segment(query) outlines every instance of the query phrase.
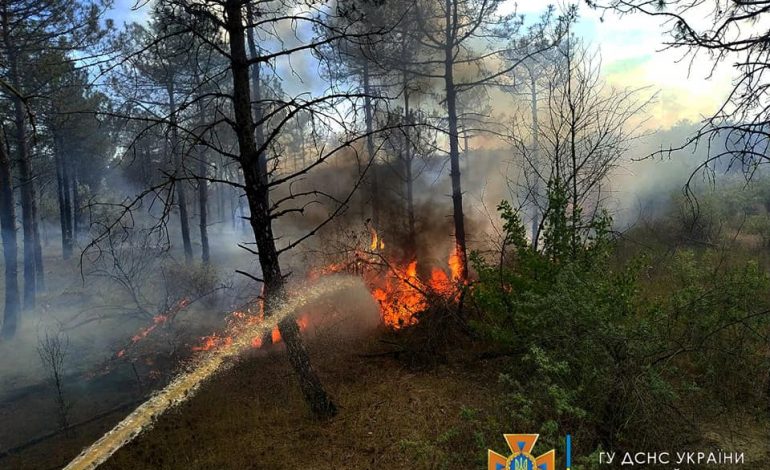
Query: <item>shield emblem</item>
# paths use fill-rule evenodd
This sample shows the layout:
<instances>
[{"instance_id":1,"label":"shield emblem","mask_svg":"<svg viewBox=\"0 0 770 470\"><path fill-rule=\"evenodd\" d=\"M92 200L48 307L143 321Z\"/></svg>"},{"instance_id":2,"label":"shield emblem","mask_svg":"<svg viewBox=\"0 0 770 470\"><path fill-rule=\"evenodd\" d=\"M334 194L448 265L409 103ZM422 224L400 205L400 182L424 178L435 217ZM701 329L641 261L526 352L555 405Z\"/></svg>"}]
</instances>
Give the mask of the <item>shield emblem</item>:
<instances>
[{"instance_id":1,"label":"shield emblem","mask_svg":"<svg viewBox=\"0 0 770 470\"><path fill-rule=\"evenodd\" d=\"M555 451L551 450L536 458L532 454L536 442L539 436L536 434L503 434L512 454L507 457L490 449L488 451L487 466L487 470L555 470Z\"/></svg>"},{"instance_id":2,"label":"shield emblem","mask_svg":"<svg viewBox=\"0 0 770 470\"><path fill-rule=\"evenodd\" d=\"M511 456L507 466L507 470L535 470L535 459L531 455L522 453L518 453Z\"/></svg>"}]
</instances>

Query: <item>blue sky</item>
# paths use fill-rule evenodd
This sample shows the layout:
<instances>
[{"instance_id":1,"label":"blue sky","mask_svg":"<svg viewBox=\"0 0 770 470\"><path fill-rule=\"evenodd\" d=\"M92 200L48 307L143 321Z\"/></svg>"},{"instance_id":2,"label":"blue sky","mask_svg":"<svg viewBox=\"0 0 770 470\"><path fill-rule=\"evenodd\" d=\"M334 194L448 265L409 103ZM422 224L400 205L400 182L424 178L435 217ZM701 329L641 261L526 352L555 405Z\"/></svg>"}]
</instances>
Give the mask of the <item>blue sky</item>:
<instances>
[{"instance_id":1,"label":"blue sky","mask_svg":"<svg viewBox=\"0 0 770 470\"><path fill-rule=\"evenodd\" d=\"M718 67L709 78L711 63L707 60L698 60L691 64L688 60L682 60L682 51L666 50L664 42L669 38L663 34L667 28L659 19L637 14L622 17L611 13L605 14L602 22L599 12L589 9L581 1L580 16L574 32L600 51L603 75L608 83L618 88L631 87L649 87L650 92L658 92L658 98L650 109L651 116L650 125L666 128L682 120L697 121L715 112L722 103L730 89L733 73L728 65ZM522 0L517 3L517 11L526 14L536 14L544 9L541 0ZM510 9L515 2L507 2Z\"/></svg>"},{"instance_id":2,"label":"blue sky","mask_svg":"<svg viewBox=\"0 0 770 470\"><path fill-rule=\"evenodd\" d=\"M682 120L699 120L704 116L712 114L722 102L730 87L732 72L729 67L721 67L709 78L710 65L707 61L695 62L691 67L688 61L681 61L681 55L678 51L664 50L664 28L659 20L640 15L622 17L608 13L601 22L599 13L586 8L581 1L580 18L573 31L599 50L604 78L613 86L621 88L628 87L649 87L650 92L658 92L658 99L650 110L654 127L668 127ZM119 23L141 20L146 17L149 0L115 0L114 11L109 15ZM509 11L515 7L519 13L535 17L544 9L544 2L540 0L507 1L503 8ZM314 74L316 70L308 64L294 63Z\"/></svg>"},{"instance_id":3,"label":"blue sky","mask_svg":"<svg viewBox=\"0 0 770 470\"><path fill-rule=\"evenodd\" d=\"M148 9L145 5L149 0L115 0L112 12L108 16L114 19L119 26L124 22L142 21L144 18Z\"/></svg>"}]
</instances>

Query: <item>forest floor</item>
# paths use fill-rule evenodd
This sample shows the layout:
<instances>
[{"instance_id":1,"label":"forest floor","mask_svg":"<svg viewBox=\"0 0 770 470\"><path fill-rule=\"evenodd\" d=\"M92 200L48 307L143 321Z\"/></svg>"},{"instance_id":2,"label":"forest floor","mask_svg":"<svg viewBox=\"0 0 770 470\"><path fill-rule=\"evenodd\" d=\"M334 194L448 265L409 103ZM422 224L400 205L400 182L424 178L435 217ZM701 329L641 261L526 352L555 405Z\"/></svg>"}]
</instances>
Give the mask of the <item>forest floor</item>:
<instances>
[{"instance_id":1,"label":"forest floor","mask_svg":"<svg viewBox=\"0 0 770 470\"><path fill-rule=\"evenodd\" d=\"M343 341L311 340L309 344L316 369L340 408L339 416L322 423L310 417L281 345L254 352L203 385L194 397L160 417L156 424L118 452L100 468L106 469L284 469L305 468L332 469L417 468L421 469L448 468L467 469L486 468L487 447L503 453L507 450L501 434L522 431L499 399L505 395L497 377L511 358L483 359L479 351L466 349L443 364L420 370L406 366L410 361L389 352L393 351L392 334L387 333ZM59 469L129 412L122 410L80 427L70 436L60 435L0 460L0 468L27 469ZM764 434L753 428L741 446L751 457L751 468L768 468ZM705 435L703 445L718 445L723 436Z\"/></svg>"},{"instance_id":2,"label":"forest floor","mask_svg":"<svg viewBox=\"0 0 770 470\"><path fill-rule=\"evenodd\" d=\"M389 354L379 354L390 347L373 338L327 344L317 341L311 344L315 366L340 408L340 415L328 422L318 422L310 417L281 346L267 353L259 352L241 360L237 366L207 382L192 399L163 415L154 426L115 454L101 469L282 469L311 467L320 469L411 468L433 468L451 464L456 468L480 468L486 465L486 446L505 447L502 435L490 442L474 428L489 430L488 422L499 422L495 396L500 396L496 367L486 367L490 361L465 360L420 371L411 369ZM84 437L107 429L119 416L111 416L68 437L60 436L0 461L0 467L20 469L59 468L89 443ZM500 434L515 430L500 427Z\"/></svg>"}]
</instances>

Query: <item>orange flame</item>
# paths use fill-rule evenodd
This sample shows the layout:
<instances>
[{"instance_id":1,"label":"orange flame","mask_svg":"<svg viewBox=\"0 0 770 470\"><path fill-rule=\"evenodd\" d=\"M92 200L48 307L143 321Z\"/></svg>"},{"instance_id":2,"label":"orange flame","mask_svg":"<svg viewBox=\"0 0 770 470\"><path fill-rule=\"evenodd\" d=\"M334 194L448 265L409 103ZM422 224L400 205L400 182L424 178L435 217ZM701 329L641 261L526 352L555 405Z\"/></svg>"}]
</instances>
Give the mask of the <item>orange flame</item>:
<instances>
[{"instance_id":1,"label":"orange flame","mask_svg":"<svg viewBox=\"0 0 770 470\"><path fill-rule=\"evenodd\" d=\"M449 277L443 269L438 268L434 268L431 272L431 277L429 283L431 289L435 292L443 296L447 296L451 295L455 287Z\"/></svg>"},{"instance_id":2,"label":"orange flame","mask_svg":"<svg viewBox=\"0 0 770 470\"><path fill-rule=\"evenodd\" d=\"M215 334L202 338L203 342L201 345L190 348L194 351L208 351L213 349L218 346L218 338L216 334Z\"/></svg>"},{"instance_id":3,"label":"orange flame","mask_svg":"<svg viewBox=\"0 0 770 470\"><path fill-rule=\"evenodd\" d=\"M462 257L458 246L456 245L450 254L448 262L450 269L451 275L451 279L456 282L458 282L462 280L464 268L464 262Z\"/></svg>"},{"instance_id":4,"label":"orange flame","mask_svg":"<svg viewBox=\"0 0 770 470\"><path fill-rule=\"evenodd\" d=\"M151 333L159 326L167 322L170 316L164 315L157 315L153 317L153 324L146 328L142 329L135 335L131 339L132 343L136 343L148 336Z\"/></svg>"},{"instance_id":5,"label":"orange flame","mask_svg":"<svg viewBox=\"0 0 770 470\"><path fill-rule=\"evenodd\" d=\"M418 275L417 261L413 260L404 267L394 267L386 262L389 266L385 273L378 269L382 258L356 251L355 256L362 275L374 299L379 303L382 322L388 327L398 329L415 324L418 320L417 315L428 307L427 297L432 294L450 300L456 300L463 269L463 263L457 247L453 247L448 260L449 274L443 269L434 266L427 282L421 280ZM330 264L322 268L311 271L311 277L348 271L349 263L342 262ZM372 235L371 249L385 247L375 230L370 228Z\"/></svg>"},{"instance_id":6,"label":"orange flame","mask_svg":"<svg viewBox=\"0 0 770 470\"><path fill-rule=\"evenodd\" d=\"M398 329L411 325L417 322L416 314L424 310L427 306L424 294L420 291L420 284L417 274L417 264L416 260L408 264L406 269L402 271L397 268L392 269L387 275L383 286L372 289L372 294L381 306L381 315L384 323L391 328Z\"/></svg>"},{"instance_id":7,"label":"orange flame","mask_svg":"<svg viewBox=\"0 0 770 470\"><path fill-rule=\"evenodd\" d=\"M240 330L246 327L261 323L264 319L262 304L259 301L258 314L255 315L240 311L233 312L228 320L228 335L224 336L220 336L215 333L211 335L202 337L200 344L191 348L192 350L197 352L214 350L222 347L226 347L232 344L233 337ZM299 327L300 331L306 330L310 323L307 314L299 317L296 321ZM271 332L271 339L273 344L281 343L282 339L280 332L277 326ZM251 340L251 346L256 349L263 348L263 337L256 337Z\"/></svg>"},{"instance_id":8,"label":"orange flame","mask_svg":"<svg viewBox=\"0 0 770 470\"><path fill-rule=\"evenodd\" d=\"M168 309L165 313L156 315L152 319L153 323L149 326L138 331L131 339L131 343L134 344L145 338L160 326L172 320L180 311L188 306L190 302L187 298L182 298L177 303L177 304ZM122 354L118 353L118 358L125 356L125 350L121 350Z\"/></svg>"},{"instance_id":9,"label":"orange flame","mask_svg":"<svg viewBox=\"0 0 770 470\"><path fill-rule=\"evenodd\" d=\"M370 228L371 234L371 240L370 249L373 251L383 250L385 247L384 241L380 238L377 232L372 228Z\"/></svg>"}]
</instances>

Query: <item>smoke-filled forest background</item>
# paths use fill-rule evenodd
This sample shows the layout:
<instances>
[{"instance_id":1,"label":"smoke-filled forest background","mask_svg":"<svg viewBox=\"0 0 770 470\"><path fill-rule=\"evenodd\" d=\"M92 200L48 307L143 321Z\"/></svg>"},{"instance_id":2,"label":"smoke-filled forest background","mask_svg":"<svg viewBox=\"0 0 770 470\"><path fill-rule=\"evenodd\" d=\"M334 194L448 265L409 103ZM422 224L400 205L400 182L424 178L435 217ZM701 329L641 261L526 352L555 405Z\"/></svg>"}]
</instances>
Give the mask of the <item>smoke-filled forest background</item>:
<instances>
[{"instance_id":1,"label":"smoke-filled forest background","mask_svg":"<svg viewBox=\"0 0 770 470\"><path fill-rule=\"evenodd\" d=\"M490 448L504 451L506 433L540 433L539 449L557 448L556 464L563 465L564 435L572 434L575 468L596 468L600 450L695 450L745 452L747 469L766 466L770 389L770 182L764 168L768 155L766 2L609 0L557 5L496 0L340 0L334 1L158 0L127 4L105 0L0 0L0 219L4 300L0 329L0 468L93 468L253 468L484 468ZM648 25L661 39L644 55L606 62L603 51L619 49L599 33L605 23L618 37L634 21ZM96 441L126 417L124 437Z\"/></svg>"}]
</instances>

